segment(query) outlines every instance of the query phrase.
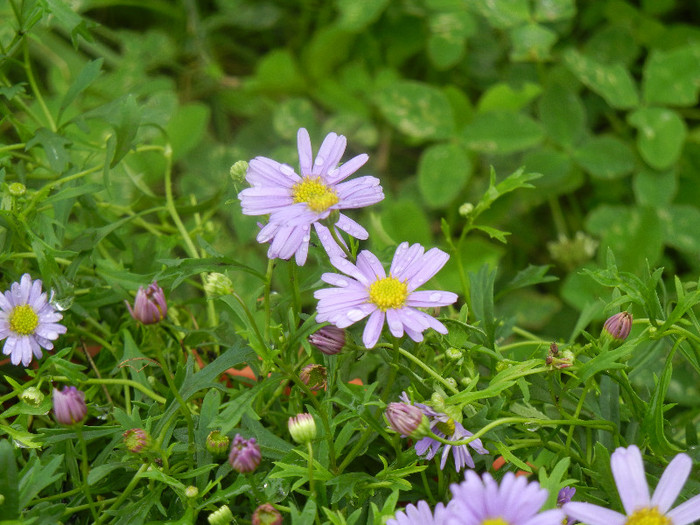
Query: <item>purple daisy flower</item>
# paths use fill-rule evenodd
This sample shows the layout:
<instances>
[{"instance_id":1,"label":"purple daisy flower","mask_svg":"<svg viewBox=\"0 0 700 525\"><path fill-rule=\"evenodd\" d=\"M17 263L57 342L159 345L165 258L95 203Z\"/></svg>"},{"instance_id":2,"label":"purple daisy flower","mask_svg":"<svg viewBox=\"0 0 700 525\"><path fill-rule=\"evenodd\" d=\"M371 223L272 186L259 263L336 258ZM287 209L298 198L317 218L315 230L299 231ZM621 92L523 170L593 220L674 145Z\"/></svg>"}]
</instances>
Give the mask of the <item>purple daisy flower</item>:
<instances>
[{"instance_id":1,"label":"purple daisy flower","mask_svg":"<svg viewBox=\"0 0 700 525\"><path fill-rule=\"evenodd\" d=\"M435 434L449 441L458 441L474 435L457 422L446 414L436 411L430 406L420 403L413 404L420 409L430 422L430 430ZM466 445L444 445L441 458L440 469L444 469L450 451L452 451L456 472L467 466L474 469L475 464L469 450L471 446L478 454L488 454L481 440L477 439ZM424 437L416 442L415 451L420 456L425 456L425 460L431 460L444 444L430 437ZM403 403L411 404L407 394L403 392L400 398Z\"/></svg>"},{"instance_id":2,"label":"purple daisy flower","mask_svg":"<svg viewBox=\"0 0 700 525\"><path fill-rule=\"evenodd\" d=\"M516 476L511 472L506 473L499 485L487 472L481 478L472 470L466 472L463 483L450 485L453 496L446 509L448 514L443 521L443 525L481 525L487 523L495 525L561 525L565 515L559 508L540 512L548 497L548 491L540 486L538 482L528 482L526 478Z\"/></svg>"},{"instance_id":3,"label":"purple daisy flower","mask_svg":"<svg viewBox=\"0 0 700 525\"><path fill-rule=\"evenodd\" d=\"M307 257L310 239L310 230L312 225L329 256L343 256L344 252L333 239L330 230L318 221L327 219L332 211L364 207L380 201L385 197L378 178L371 176L360 177L346 182L342 182L368 161L368 155L361 154L338 166L346 147L346 138L333 132L326 136L314 160L309 135L306 129L302 128L298 131L297 139L301 175L297 174L291 166L263 157L257 157L249 162L246 179L251 186L238 194L245 215L269 215L269 222L258 232L257 239L260 243L270 242L267 257L289 259L293 254L298 265L303 265ZM358 239L368 239L368 231L341 212L334 227Z\"/></svg>"},{"instance_id":4,"label":"purple daisy flower","mask_svg":"<svg viewBox=\"0 0 700 525\"><path fill-rule=\"evenodd\" d=\"M446 514L446 509L442 503L438 503L433 514L428 504L422 500L415 505L409 504L404 511L397 512L394 518L388 520L385 525L443 525Z\"/></svg>"},{"instance_id":5,"label":"purple daisy flower","mask_svg":"<svg viewBox=\"0 0 700 525\"><path fill-rule=\"evenodd\" d=\"M457 300L457 295L451 292L430 290L426 291L414 291L429 280L442 268L449 258L448 254L436 248L425 251L421 245L404 242L396 250L388 277L378 257L365 249L358 256L356 265L341 257L330 257L331 264L346 275L324 272L321 280L336 287L317 290L314 295L319 300L316 321L321 322L327 321L339 328L345 328L369 316L363 335L363 343L367 349L374 347L380 337L385 319L393 336L400 337L405 333L416 342L423 341L422 332L430 327L443 334L447 334L447 328L431 316L417 309L421 307L430 308L450 305Z\"/></svg>"},{"instance_id":6,"label":"purple daisy flower","mask_svg":"<svg viewBox=\"0 0 700 525\"><path fill-rule=\"evenodd\" d=\"M687 454L679 454L668 464L651 498L645 476L645 472L641 453L637 446L633 445L626 448L619 447L611 456L611 468L624 509L624 514L586 502L568 502L562 508L570 517L590 525L618 525L643 523L661 525L687 525L700 519L700 495L695 496L671 510L672 505L680 493L692 469L692 460Z\"/></svg>"},{"instance_id":7,"label":"purple daisy flower","mask_svg":"<svg viewBox=\"0 0 700 525\"><path fill-rule=\"evenodd\" d=\"M58 313L48 300L47 294L42 292L42 280L33 280L29 274L24 274L19 282L13 283L10 289L0 296L0 340L6 339L3 350L4 355L10 355L12 364L17 365L21 362L24 367L29 366L33 354L37 359L42 357L41 347L50 350L54 348L52 342L67 331L66 327L58 323L62 318L62 314Z\"/></svg>"}]
</instances>

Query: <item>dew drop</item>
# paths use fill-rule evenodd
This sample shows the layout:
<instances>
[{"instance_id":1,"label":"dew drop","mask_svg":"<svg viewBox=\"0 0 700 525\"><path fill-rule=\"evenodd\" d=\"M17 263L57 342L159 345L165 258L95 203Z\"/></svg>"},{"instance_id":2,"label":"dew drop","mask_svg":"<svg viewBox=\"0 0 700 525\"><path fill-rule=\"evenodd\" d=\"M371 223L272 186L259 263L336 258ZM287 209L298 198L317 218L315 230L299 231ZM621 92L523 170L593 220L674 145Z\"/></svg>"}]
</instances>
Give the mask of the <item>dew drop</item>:
<instances>
[{"instance_id":1,"label":"dew drop","mask_svg":"<svg viewBox=\"0 0 700 525\"><path fill-rule=\"evenodd\" d=\"M343 279L340 279L335 282L335 285L341 287L345 287L349 285L348 281Z\"/></svg>"},{"instance_id":2,"label":"dew drop","mask_svg":"<svg viewBox=\"0 0 700 525\"><path fill-rule=\"evenodd\" d=\"M60 300L56 300L51 303L57 311L65 311L69 309L72 305L74 301L74 296L70 296Z\"/></svg>"},{"instance_id":3,"label":"dew drop","mask_svg":"<svg viewBox=\"0 0 700 525\"><path fill-rule=\"evenodd\" d=\"M306 243L310 241L310 236L309 234L305 234L302 239L303 243Z\"/></svg>"},{"instance_id":4,"label":"dew drop","mask_svg":"<svg viewBox=\"0 0 700 525\"><path fill-rule=\"evenodd\" d=\"M438 292L434 292L436 293L432 293L429 297L429 300L435 302L440 301L442 297L442 294Z\"/></svg>"},{"instance_id":5,"label":"dew drop","mask_svg":"<svg viewBox=\"0 0 700 525\"><path fill-rule=\"evenodd\" d=\"M325 162L325 158L319 155L319 156L316 157L314 164L317 166L322 166Z\"/></svg>"},{"instance_id":6,"label":"dew drop","mask_svg":"<svg viewBox=\"0 0 700 525\"><path fill-rule=\"evenodd\" d=\"M294 173L294 169L290 166L286 164L282 164L280 167L280 171L285 175L290 176Z\"/></svg>"},{"instance_id":7,"label":"dew drop","mask_svg":"<svg viewBox=\"0 0 700 525\"><path fill-rule=\"evenodd\" d=\"M353 309L349 311L348 310L347 314L347 318L354 322L358 321L364 317L364 313L361 310L357 309Z\"/></svg>"}]
</instances>

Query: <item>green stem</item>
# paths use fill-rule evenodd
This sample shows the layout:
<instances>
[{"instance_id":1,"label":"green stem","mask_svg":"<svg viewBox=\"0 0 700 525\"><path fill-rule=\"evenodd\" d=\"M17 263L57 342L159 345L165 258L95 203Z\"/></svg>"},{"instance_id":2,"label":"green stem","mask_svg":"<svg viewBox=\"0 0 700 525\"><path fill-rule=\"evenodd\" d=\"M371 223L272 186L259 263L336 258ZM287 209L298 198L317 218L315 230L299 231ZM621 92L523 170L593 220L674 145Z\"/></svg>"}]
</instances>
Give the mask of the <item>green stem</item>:
<instances>
[{"instance_id":1,"label":"green stem","mask_svg":"<svg viewBox=\"0 0 700 525\"><path fill-rule=\"evenodd\" d=\"M293 311L294 319L296 324L294 328L298 325L299 321L299 316L301 309L301 300L299 287L297 267L295 261L288 261L289 267L289 276L292 287L292 299Z\"/></svg>"},{"instance_id":2,"label":"green stem","mask_svg":"<svg viewBox=\"0 0 700 525\"><path fill-rule=\"evenodd\" d=\"M434 379L441 384L448 390L454 394L458 394L460 391L443 377L432 369L432 368L417 357L404 349L399 347L399 353L410 360L415 364L421 368L427 373Z\"/></svg>"},{"instance_id":3,"label":"green stem","mask_svg":"<svg viewBox=\"0 0 700 525\"><path fill-rule=\"evenodd\" d=\"M86 497L91 512L94 520L97 520L98 516L88 483L88 479L89 467L86 442L83 435L81 426L77 426L76 431L81 447L81 454L82 458L81 463L81 470L83 479L83 483L82 487Z\"/></svg>"},{"instance_id":4,"label":"green stem","mask_svg":"<svg viewBox=\"0 0 700 525\"><path fill-rule=\"evenodd\" d=\"M166 207L182 238L185 243L186 250L189 256L196 259L199 258L199 254L188 232L177 211L174 201L172 187L172 150L169 144L161 149L166 162L165 173L165 187Z\"/></svg>"},{"instance_id":5,"label":"green stem","mask_svg":"<svg viewBox=\"0 0 700 525\"><path fill-rule=\"evenodd\" d=\"M573 417L578 418L580 414L587 395L589 388L588 383L583 389L575 410ZM567 452L570 451L571 442L573 438L574 426L572 425L569 429L566 440L565 445Z\"/></svg>"},{"instance_id":6,"label":"green stem","mask_svg":"<svg viewBox=\"0 0 700 525\"><path fill-rule=\"evenodd\" d=\"M165 404L166 399L150 390L148 388L141 384L132 380L124 379L117 379L102 378L98 379L87 379L81 382L83 384L110 384L130 386L140 391L160 404ZM50 380L61 382L70 382L69 378L65 376L52 376Z\"/></svg>"},{"instance_id":7,"label":"green stem","mask_svg":"<svg viewBox=\"0 0 700 525\"><path fill-rule=\"evenodd\" d=\"M264 301L265 323L264 331L265 335L265 339L262 341L264 345L266 341L270 340L271 307L270 298L272 275L275 264L273 259L269 259L268 262L265 279L264 292Z\"/></svg>"},{"instance_id":8,"label":"green stem","mask_svg":"<svg viewBox=\"0 0 700 525\"><path fill-rule=\"evenodd\" d=\"M35 79L31 66L29 54L29 47L25 39L24 48L24 66L27 76L27 78L37 101L41 108L48 122L49 127L52 132L56 132L57 128L54 120L42 96Z\"/></svg>"},{"instance_id":9,"label":"green stem","mask_svg":"<svg viewBox=\"0 0 700 525\"><path fill-rule=\"evenodd\" d=\"M122 506L121 505L131 493L134 489L141 478L141 474L146 471L150 464L145 463L141 465L141 466L127 486L121 494L117 499L111 506L109 510L114 510ZM100 525L102 523L107 519L108 515L105 511L100 516L96 521L96 525Z\"/></svg>"},{"instance_id":10,"label":"green stem","mask_svg":"<svg viewBox=\"0 0 700 525\"><path fill-rule=\"evenodd\" d=\"M172 377L171 377L167 363L164 358L160 344L155 345L157 358L161 366L167 382L170 389L181 408L181 411L185 417L188 430L188 447L189 451L188 458L190 469L194 469L195 440L194 433L194 425L190 411L180 393L177 389ZM158 445L160 446L161 442L159 441Z\"/></svg>"},{"instance_id":11,"label":"green stem","mask_svg":"<svg viewBox=\"0 0 700 525\"><path fill-rule=\"evenodd\" d=\"M330 232L333 239L336 243L343 251L347 257L349 261L355 262L355 259L352 254L348 249L345 244L339 236L334 225L328 227Z\"/></svg>"},{"instance_id":12,"label":"green stem","mask_svg":"<svg viewBox=\"0 0 700 525\"><path fill-rule=\"evenodd\" d=\"M317 499L314 487L313 470L313 449L311 441L307 441L307 448L309 456L308 463L309 485L309 496L313 501L317 503ZM315 515L315 520L317 524L320 523L318 516L318 511ZM318 509L318 503L317 506Z\"/></svg>"},{"instance_id":13,"label":"green stem","mask_svg":"<svg viewBox=\"0 0 700 525\"><path fill-rule=\"evenodd\" d=\"M401 354L400 341L397 337L393 337L393 346L394 354L389 373L389 377L386 383L381 397L383 404L386 404L397 375L398 370L399 358Z\"/></svg>"}]
</instances>

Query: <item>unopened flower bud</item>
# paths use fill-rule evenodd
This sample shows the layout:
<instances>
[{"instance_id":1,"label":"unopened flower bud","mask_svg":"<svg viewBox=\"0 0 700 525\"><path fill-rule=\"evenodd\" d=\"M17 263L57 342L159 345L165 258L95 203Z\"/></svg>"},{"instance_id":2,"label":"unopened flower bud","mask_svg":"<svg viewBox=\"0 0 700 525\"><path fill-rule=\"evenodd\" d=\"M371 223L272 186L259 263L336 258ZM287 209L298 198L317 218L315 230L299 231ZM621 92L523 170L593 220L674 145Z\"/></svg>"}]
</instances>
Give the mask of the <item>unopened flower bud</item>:
<instances>
[{"instance_id":1,"label":"unopened flower bud","mask_svg":"<svg viewBox=\"0 0 700 525\"><path fill-rule=\"evenodd\" d=\"M446 350L446 357L451 360L453 361L457 361L463 357L463 352L460 350L452 347Z\"/></svg>"},{"instance_id":2,"label":"unopened flower bud","mask_svg":"<svg viewBox=\"0 0 700 525\"><path fill-rule=\"evenodd\" d=\"M561 489L558 494L556 505L560 507L567 503L571 501L577 490L573 487L566 486Z\"/></svg>"},{"instance_id":3,"label":"unopened flower bud","mask_svg":"<svg viewBox=\"0 0 700 525\"><path fill-rule=\"evenodd\" d=\"M185 490L185 496L188 498L192 499L196 498L199 494L199 489L195 486L187 486Z\"/></svg>"},{"instance_id":4,"label":"unopened flower bud","mask_svg":"<svg viewBox=\"0 0 700 525\"><path fill-rule=\"evenodd\" d=\"M37 407L41 405L45 397L43 393L39 389L35 387L28 387L19 394L19 398L27 404L33 407Z\"/></svg>"},{"instance_id":5,"label":"unopened flower bud","mask_svg":"<svg viewBox=\"0 0 700 525\"><path fill-rule=\"evenodd\" d=\"M554 364L557 369L561 369L571 367L575 360L575 356L571 350L566 350L561 353L559 358L554 358Z\"/></svg>"},{"instance_id":6,"label":"unopened flower bud","mask_svg":"<svg viewBox=\"0 0 700 525\"><path fill-rule=\"evenodd\" d=\"M230 442L230 438L218 430L213 430L207 437L205 447L215 457L220 457L225 456L229 449Z\"/></svg>"},{"instance_id":7,"label":"unopened flower bud","mask_svg":"<svg viewBox=\"0 0 700 525\"><path fill-rule=\"evenodd\" d=\"M230 175L234 183L238 183L239 184L244 182L248 168L248 162L241 160L233 164L230 169Z\"/></svg>"},{"instance_id":8,"label":"unopened flower bud","mask_svg":"<svg viewBox=\"0 0 700 525\"><path fill-rule=\"evenodd\" d=\"M87 414L87 407L85 401L85 393L72 386L65 387L60 391L53 388L53 409L56 422L66 425L71 425L83 421Z\"/></svg>"},{"instance_id":9,"label":"unopened flower bud","mask_svg":"<svg viewBox=\"0 0 700 525\"><path fill-rule=\"evenodd\" d=\"M204 285L204 289L208 296L213 297L226 295L230 295L233 291L233 284L230 278L224 274L215 272L207 274Z\"/></svg>"},{"instance_id":10,"label":"unopened flower bud","mask_svg":"<svg viewBox=\"0 0 700 525\"><path fill-rule=\"evenodd\" d=\"M252 517L252 525L281 525L283 521L281 513L268 502L257 507Z\"/></svg>"},{"instance_id":11,"label":"unopened flower bud","mask_svg":"<svg viewBox=\"0 0 700 525\"><path fill-rule=\"evenodd\" d=\"M233 469L240 473L249 473L255 471L261 460L261 455L259 447L254 437L247 440L238 434L234 438L228 460Z\"/></svg>"},{"instance_id":12,"label":"unopened flower bud","mask_svg":"<svg viewBox=\"0 0 700 525\"><path fill-rule=\"evenodd\" d=\"M315 391L323 389L326 387L327 371L324 366L316 364L309 364L302 369L299 375L302 382L308 386L310 390Z\"/></svg>"},{"instance_id":13,"label":"unopened flower bud","mask_svg":"<svg viewBox=\"0 0 700 525\"><path fill-rule=\"evenodd\" d=\"M430 424L428 419L422 411L417 407L409 404L393 402L388 404L385 414L391 428L403 437L410 437L418 439L427 436L430 430Z\"/></svg>"},{"instance_id":14,"label":"unopened flower bud","mask_svg":"<svg viewBox=\"0 0 700 525\"><path fill-rule=\"evenodd\" d=\"M124 444L130 452L137 454L148 448L151 442L149 434L144 430L140 428L133 428L126 431L123 435Z\"/></svg>"},{"instance_id":15,"label":"unopened flower bud","mask_svg":"<svg viewBox=\"0 0 700 525\"><path fill-rule=\"evenodd\" d=\"M167 316L167 305L163 291L155 281L149 285L147 289L140 287L137 293L133 308L126 300L125 302L128 309L133 318L144 324L153 324L162 321Z\"/></svg>"},{"instance_id":16,"label":"unopened flower bud","mask_svg":"<svg viewBox=\"0 0 700 525\"><path fill-rule=\"evenodd\" d=\"M26 186L23 184L19 182L14 182L9 185L8 190L9 188L9 193L14 197L20 197L24 195L26 191Z\"/></svg>"},{"instance_id":17,"label":"unopened flower bud","mask_svg":"<svg viewBox=\"0 0 700 525\"><path fill-rule=\"evenodd\" d=\"M216 511L210 514L207 518L210 525L227 525L231 523L233 519L233 515L230 509L227 505L224 505Z\"/></svg>"},{"instance_id":18,"label":"unopened flower bud","mask_svg":"<svg viewBox=\"0 0 700 525\"><path fill-rule=\"evenodd\" d=\"M308 337L309 342L318 348L323 353L327 355L334 355L340 353L345 345L346 341L345 330L336 327L332 325L328 325L323 327L313 334Z\"/></svg>"},{"instance_id":19,"label":"unopened flower bud","mask_svg":"<svg viewBox=\"0 0 700 525\"><path fill-rule=\"evenodd\" d=\"M474 209L474 205L471 203L464 203L459 207L458 211L459 215L466 218Z\"/></svg>"},{"instance_id":20,"label":"unopened flower bud","mask_svg":"<svg viewBox=\"0 0 700 525\"><path fill-rule=\"evenodd\" d=\"M627 338L630 332L632 326L633 318L629 312L624 311L610 317L605 323L603 329L603 333L611 336L614 340L621 341Z\"/></svg>"},{"instance_id":21,"label":"unopened flower bud","mask_svg":"<svg viewBox=\"0 0 700 525\"><path fill-rule=\"evenodd\" d=\"M288 428L291 435L295 442L300 443L306 443L312 441L316 435L316 426L315 421L312 415L307 413L302 413L288 419Z\"/></svg>"}]
</instances>

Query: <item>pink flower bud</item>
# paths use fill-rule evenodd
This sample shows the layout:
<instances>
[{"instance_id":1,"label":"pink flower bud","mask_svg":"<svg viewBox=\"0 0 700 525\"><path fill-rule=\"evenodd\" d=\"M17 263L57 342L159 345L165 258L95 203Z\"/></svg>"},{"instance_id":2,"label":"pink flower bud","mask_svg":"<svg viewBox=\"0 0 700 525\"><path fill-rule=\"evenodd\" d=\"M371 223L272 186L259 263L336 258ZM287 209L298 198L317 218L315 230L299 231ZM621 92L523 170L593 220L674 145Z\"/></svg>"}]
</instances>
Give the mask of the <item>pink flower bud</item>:
<instances>
[{"instance_id":1,"label":"pink flower bud","mask_svg":"<svg viewBox=\"0 0 700 525\"><path fill-rule=\"evenodd\" d=\"M318 348L323 353L327 355L334 355L340 353L345 345L346 341L345 330L336 327L332 325L328 325L323 327L313 334L308 337L309 342Z\"/></svg>"},{"instance_id":2,"label":"pink flower bud","mask_svg":"<svg viewBox=\"0 0 700 525\"><path fill-rule=\"evenodd\" d=\"M158 286L156 280L145 289L140 286L135 299L133 309L126 300L125 303L127 308L134 319L144 324L153 324L161 321L167 316L167 305L163 290Z\"/></svg>"},{"instance_id":3,"label":"pink flower bud","mask_svg":"<svg viewBox=\"0 0 700 525\"><path fill-rule=\"evenodd\" d=\"M270 503L266 503L257 507L252 517L252 525L281 525L283 522L282 516L278 510L273 507Z\"/></svg>"},{"instance_id":4,"label":"pink flower bud","mask_svg":"<svg viewBox=\"0 0 700 525\"><path fill-rule=\"evenodd\" d=\"M624 311L610 317L605 323L604 326L603 331L611 336L616 340L621 341L627 338L632 327L633 317L629 312Z\"/></svg>"},{"instance_id":5,"label":"pink flower bud","mask_svg":"<svg viewBox=\"0 0 700 525\"><path fill-rule=\"evenodd\" d=\"M83 421L87 414L87 407L85 401L85 393L72 386L65 387L60 391L53 388L53 409L56 422L66 425L71 425Z\"/></svg>"},{"instance_id":6,"label":"pink flower bud","mask_svg":"<svg viewBox=\"0 0 700 525\"><path fill-rule=\"evenodd\" d=\"M261 455L259 447L256 442L255 438L251 438L247 440L238 434L234 438L229 456L229 462L234 470L240 473L249 473L255 471L261 460Z\"/></svg>"}]
</instances>

